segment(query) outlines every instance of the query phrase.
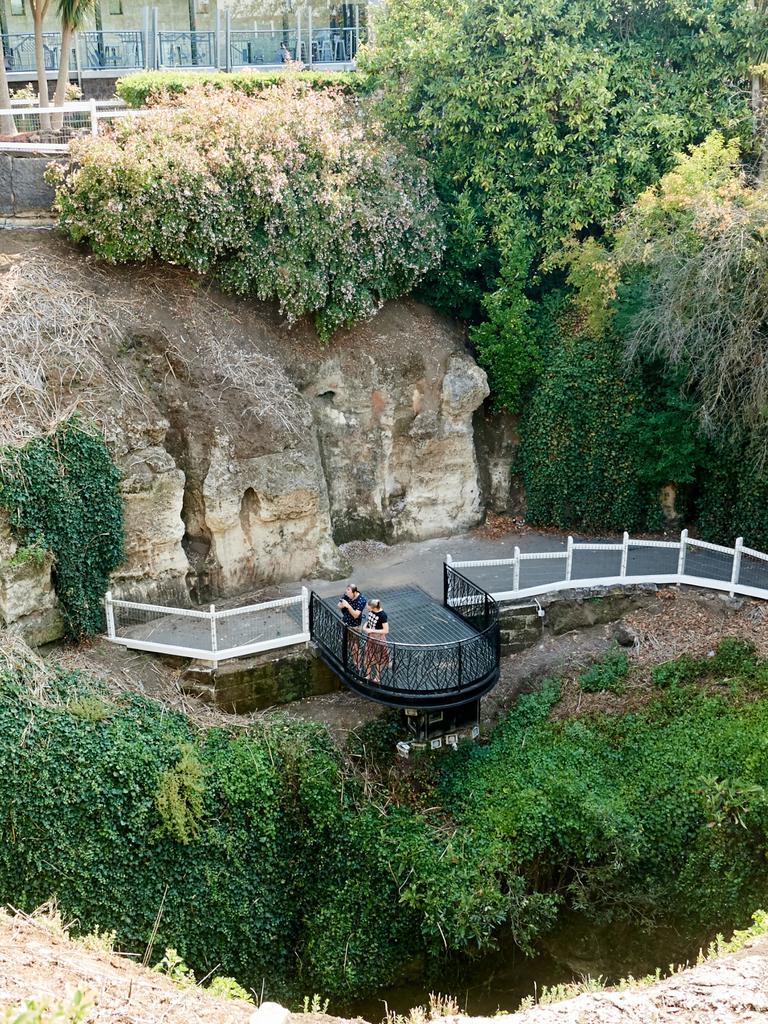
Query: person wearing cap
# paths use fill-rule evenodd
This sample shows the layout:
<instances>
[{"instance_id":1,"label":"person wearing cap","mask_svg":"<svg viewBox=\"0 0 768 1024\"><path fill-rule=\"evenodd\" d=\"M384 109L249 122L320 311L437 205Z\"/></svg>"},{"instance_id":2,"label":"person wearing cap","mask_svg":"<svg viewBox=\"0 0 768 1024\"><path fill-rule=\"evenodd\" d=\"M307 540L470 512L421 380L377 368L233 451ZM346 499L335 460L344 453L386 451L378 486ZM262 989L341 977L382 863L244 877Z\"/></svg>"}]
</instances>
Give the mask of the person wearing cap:
<instances>
[{"instance_id":1,"label":"person wearing cap","mask_svg":"<svg viewBox=\"0 0 768 1024\"><path fill-rule=\"evenodd\" d=\"M360 643L357 635L363 622L363 614L367 606L367 602L365 597L354 583L350 583L347 587L337 606L341 612L342 618L346 627L351 631L348 640L348 650L355 665L359 666L360 656Z\"/></svg>"}]
</instances>

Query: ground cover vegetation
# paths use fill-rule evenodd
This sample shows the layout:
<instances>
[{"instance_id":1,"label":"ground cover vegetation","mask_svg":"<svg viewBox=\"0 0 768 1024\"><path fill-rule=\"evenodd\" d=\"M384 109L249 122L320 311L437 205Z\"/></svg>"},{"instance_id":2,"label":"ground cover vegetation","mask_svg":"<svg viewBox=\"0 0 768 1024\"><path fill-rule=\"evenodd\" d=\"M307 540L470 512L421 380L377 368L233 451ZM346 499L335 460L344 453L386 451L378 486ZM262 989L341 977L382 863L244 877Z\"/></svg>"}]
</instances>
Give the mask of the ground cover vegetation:
<instances>
[{"instance_id":1,"label":"ground cover vegetation","mask_svg":"<svg viewBox=\"0 0 768 1024\"><path fill-rule=\"evenodd\" d=\"M768 533L760 507L767 477L758 471L765 458L765 187L755 180L766 165L764 82L759 73L767 36L765 5L711 0L647 5L584 0L536 4L393 0L378 24L377 45L364 63L384 122L429 157L444 207L448 233L445 259L420 288L425 299L468 322L470 340L489 377L494 407L523 415L521 470L532 522L606 530L651 528L659 525L658 489L675 483L681 514L698 517L704 535L732 543L736 532L765 547ZM690 160L679 155L709 140Z\"/></svg>"},{"instance_id":2,"label":"ground cover vegetation","mask_svg":"<svg viewBox=\"0 0 768 1024\"><path fill-rule=\"evenodd\" d=\"M603 918L627 915L644 922L669 911L687 920L742 924L765 899L768 871L764 854L768 831L768 762L766 748L768 665L744 642L728 641L713 657L660 668L649 704L631 714L554 721L549 717L560 692L556 680L520 701L487 743L408 765L409 777L360 770L360 749L350 761L313 725L275 717L243 728L203 728L136 693L116 695L78 673L51 670L25 654L5 655L0 671L0 797L4 809L0 853L0 899L28 911L55 895L63 915L84 930L115 931L117 947L143 953L151 940L155 962L169 949L200 978L213 969L251 990L294 1000L311 990L338 1001L389 983L412 960L482 950L505 927L526 950L553 925L563 905ZM612 656L583 682L590 689L628 678ZM370 735L362 743L371 755L376 745Z\"/></svg>"},{"instance_id":3,"label":"ground cover vegetation","mask_svg":"<svg viewBox=\"0 0 768 1024\"><path fill-rule=\"evenodd\" d=\"M112 573L124 557L123 508L119 487L119 473L101 436L85 428L75 419L64 420L51 434L32 439L22 446L8 446L0 451L0 509L5 510L12 532L20 545L15 560L31 558L41 562L52 557L52 580L61 607L67 634L74 639L101 632L104 627L103 599Z\"/></svg>"},{"instance_id":4,"label":"ground cover vegetation","mask_svg":"<svg viewBox=\"0 0 768 1024\"><path fill-rule=\"evenodd\" d=\"M228 292L277 302L289 322L312 315L323 338L342 326L373 315L383 301L410 291L442 255L443 233L426 165L380 132L374 123L363 123L338 91L309 89L302 83L287 81L250 96L235 90L201 86L184 93L179 105L161 105L137 121L123 119L110 136L73 141L74 164L51 172L57 188L55 206L61 226L74 241L83 242L112 263L156 259L212 276Z\"/></svg>"}]
</instances>

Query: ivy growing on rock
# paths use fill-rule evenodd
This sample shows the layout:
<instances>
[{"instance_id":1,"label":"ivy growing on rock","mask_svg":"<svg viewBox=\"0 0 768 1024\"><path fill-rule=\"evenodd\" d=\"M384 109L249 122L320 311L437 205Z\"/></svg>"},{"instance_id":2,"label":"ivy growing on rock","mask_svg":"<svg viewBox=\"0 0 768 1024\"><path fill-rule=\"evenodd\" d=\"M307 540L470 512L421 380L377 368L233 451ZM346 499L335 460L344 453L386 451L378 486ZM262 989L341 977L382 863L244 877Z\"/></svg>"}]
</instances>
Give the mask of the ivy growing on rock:
<instances>
[{"instance_id":1,"label":"ivy growing on rock","mask_svg":"<svg viewBox=\"0 0 768 1024\"><path fill-rule=\"evenodd\" d=\"M84 930L115 930L121 948L143 952L154 929L156 956L169 946L200 977L217 967L245 987L290 1000L315 990L336 998L362 995L393 980L413 960L484 949L504 927L523 949L531 949L565 904L595 916L639 916L645 921L668 912L722 928L749 917L768 885L768 762L762 752L768 721L768 664L750 646L733 639L689 670L674 663L658 678L653 700L629 714L552 721L559 690L552 681L539 693L522 698L487 743L411 767L420 773L424 795L377 788L369 771L362 778L346 763L319 726L275 717L240 729L202 729L157 703L131 693L112 696L80 674L63 672L41 681L39 669L0 663L0 900L29 911L51 897ZM706 689L686 684L702 676Z\"/></svg>"},{"instance_id":2,"label":"ivy growing on rock","mask_svg":"<svg viewBox=\"0 0 768 1024\"><path fill-rule=\"evenodd\" d=\"M104 626L102 602L111 573L124 558L123 507L118 485L119 473L102 438L71 420L64 423L51 435L34 439L21 448L7 448L0 457L0 506L6 510L12 531L25 550L47 550L53 554L52 579L62 609L67 633L75 639L102 631Z\"/></svg>"}]
</instances>

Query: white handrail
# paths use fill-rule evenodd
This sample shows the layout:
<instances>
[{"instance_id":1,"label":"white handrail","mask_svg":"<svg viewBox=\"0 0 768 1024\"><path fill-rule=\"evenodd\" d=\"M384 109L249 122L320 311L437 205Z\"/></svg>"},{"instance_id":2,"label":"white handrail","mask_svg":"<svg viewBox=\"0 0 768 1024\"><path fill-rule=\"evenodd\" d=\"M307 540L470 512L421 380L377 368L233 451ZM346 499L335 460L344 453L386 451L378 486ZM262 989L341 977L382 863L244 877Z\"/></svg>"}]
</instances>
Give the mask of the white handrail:
<instances>
[{"instance_id":1,"label":"white handrail","mask_svg":"<svg viewBox=\"0 0 768 1024\"><path fill-rule=\"evenodd\" d=\"M452 561L453 568L459 569L513 567L511 590L496 590L490 594L497 601L508 601L571 589L586 589L617 585L666 584L685 584L728 592L732 596L739 594L768 600L768 566L764 568L765 586L761 587L741 582L745 556L768 563L768 554L744 546L741 538L737 539L733 548L688 537L687 531L683 529L679 541L667 541L631 538L625 532L622 543L577 542L568 536L565 550L522 553L516 545L513 559L499 559ZM599 575L588 578L573 578L573 558L581 552L621 552L619 575ZM675 572L633 572L629 562L632 549L651 549L679 551ZM563 578L530 586L520 586L521 562L532 564L536 559L565 559ZM731 559L731 566L723 566L723 576L696 575L695 566L685 557L698 549L728 555Z\"/></svg>"},{"instance_id":2,"label":"white handrail","mask_svg":"<svg viewBox=\"0 0 768 1024\"><path fill-rule=\"evenodd\" d=\"M301 594L284 598L217 611L212 603L207 610L185 608L114 599L110 590L105 597L105 613L107 624L106 640L133 649L210 661L215 665L224 660L309 642L309 590L303 586ZM237 616L254 616L297 605L301 606L301 621L295 623L296 631L282 636L280 627L285 620L277 620L279 625L268 638L232 645L232 637L226 637L225 623ZM133 624L122 629L115 616L115 609L131 612L148 613L157 621ZM260 634L269 633L269 620L260 624ZM146 633L151 624L151 636ZM182 627L179 620L189 624ZM180 638L174 643L174 634ZM231 646L223 646L228 641Z\"/></svg>"}]
</instances>

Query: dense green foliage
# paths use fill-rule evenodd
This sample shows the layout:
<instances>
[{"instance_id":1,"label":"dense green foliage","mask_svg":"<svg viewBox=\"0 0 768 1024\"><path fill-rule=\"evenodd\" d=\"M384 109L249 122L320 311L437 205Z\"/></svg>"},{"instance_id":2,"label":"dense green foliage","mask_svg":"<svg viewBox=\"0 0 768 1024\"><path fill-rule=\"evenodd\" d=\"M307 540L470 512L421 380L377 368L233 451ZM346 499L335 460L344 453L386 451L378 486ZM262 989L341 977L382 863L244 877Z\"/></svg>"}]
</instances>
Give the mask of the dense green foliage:
<instances>
[{"instance_id":1,"label":"dense green foliage","mask_svg":"<svg viewBox=\"0 0 768 1024\"><path fill-rule=\"evenodd\" d=\"M61 605L68 634L75 639L102 631L104 626L102 604L111 573L123 559L123 508L118 486L119 475L102 438L83 429L75 421L67 421L52 435L34 439L21 448L7 448L0 458L0 506L7 511L12 531L26 550L53 553L52 579Z\"/></svg>"},{"instance_id":2,"label":"dense green foliage","mask_svg":"<svg viewBox=\"0 0 768 1024\"><path fill-rule=\"evenodd\" d=\"M594 915L677 913L726 926L764 902L768 873L764 852L768 831L768 767L764 739L768 721L768 668L748 646L729 640L714 657L689 665L682 679L671 670L648 709L628 715L556 722L548 717L559 691L555 683L522 700L485 746L472 746L416 765L400 799L371 791L373 775L363 781L315 726L275 718L235 731L200 728L138 695L112 696L71 672L42 680L20 665L0 667L0 800L4 809L0 842L0 899L28 910L55 894L67 919L77 919L82 930L115 929L119 946L143 951L157 919L156 958L168 947L200 976L214 968L259 992L266 977L268 994L293 999L308 991L357 996L392 979L412 957L481 948L504 925L526 949L550 926L563 900ZM684 680L724 684L721 695L683 685Z\"/></svg>"},{"instance_id":3,"label":"dense green foliage","mask_svg":"<svg viewBox=\"0 0 768 1024\"><path fill-rule=\"evenodd\" d=\"M480 4L467 0L394 0L388 5L366 65L385 123L429 157L446 211L447 245L444 261L420 288L426 300L470 321L470 341L490 380L492 408L524 413L522 467L534 522L609 530L655 525L660 484L683 486L682 513L690 512L698 489L730 443L731 426L763 421L767 387L765 204L736 162L740 149L746 169L757 166L761 132L749 107L750 67L764 58L767 8L734 0L615 4L609 0ZM703 494L702 525L721 520L715 537L731 542L736 532ZM766 535L746 510L751 501L737 495L728 500L751 537ZM711 134L705 145L683 160L678 154ZM638 363L628 371L618 353L626 350ZM551 323L555 306L566 321L561 331ZM707 455L702 434L715 438Z\"/></svg>"},{"instance_id":4,"label":"dense green foliage","mask_svg":"<svg viewBox=\"0 0 768 1024\"><path fill-rule=\"evenodd\" d=\"M546 522L583 522L594 527L621 528L620 519L607 502L602 520L599 509L605 500L587 476L570 484L582 505L568 504L570 495L551 494L557 469L570 466L558 450L551 467L534 451L555 420L562 425L572 460L618 468L612 455L622 449L625 474L615 501L637 508L635 480L648 484L644 499L652 510L657 488L666 482L684 486L686 499L679 511L696 515L703 537L731 544L737 534L758 549L768 544L765 396L768 385L765 240L766 191L749 185L737 161L738 146L715 133L688 154L679 156L673 169L638 198L609 240L587 239L568 248L564 260L578 326L569 326L567 343L552 356L528 411L526 479L531 488L533 518ZM600 371L603 390L598 400L616 432L614 437L596 423L601 411L582 397L593 385L598 366L585 352L599 351L609 360L614 388L607 388L608 377ZM637 406L633 414L620 389L631 389ZM628 528L644 524L629 508ZM581 396L577 412L570 411L576 388ZM580 330L588 340L579 344L572 336Z\"/></svg>"},{"instance_id":5,"label":"dense green foliage","mask_svg":"<svg viewBox=\"0 0 768 1024\"><path fill-rule=\"evenodd\" d=\"M624 682L629 672L629 662L627 654L615 643L609 650L604 657L595 663L578 677L579 686L583 692L594 692L607 691L615 693L623 693L625 686Z\"/></svg>"},{"instance_id":6,"label":"dense green foliage","mask_svg":"<svg viewBox=\"0 0 768 1024\"><path fill-rule=\"evenodd\" d=\"M661 525L657 489L670 480L682 485L691 484L701 444L692 403L680 395L674 376L666 378L653 366L629 373L613 336L596 339L572 324L566 325L548 351L546 368L524 414L519 467L526 487L529 521L567 527L577 523L589 529L618 531L654 528Z\"/></svg>"},{"instance_id":7,"label":"dense green foliage","mask_svg":"<svg viewBox=\"0 0 768 1024\"><path fill-rule=\"evenodd\" d=\"M74 164L52 171L60 225L73 240L87 242L95 252L112 262L157 259L213 275L226 291L278 302L289 322L313 314L319 333L326 338L341 326L371 316L385 300L409 291L440 258L443 233L436 211L437 202L424 164L382 137L375 125L364 125L336 91L309 90L298 83L287 81L250 97L236 91L199 88L186 92L182 107L159 106L136 122L123 118L110 136L73 141Z\"/></svg>"},{"instance_id":8,"label":"dense green foliage","mask_svg":"<svg viewBox=\"0 0 768 1024\"><path fill-rule=\"evenodd\" d=\"M761 551L768 551L768 467L765 462L768 445L763 431L759 431L751 438L737 435L713 442L702 468L702 478L697 504L697 522L702 535L709 540L725 542L727 538L742 536L746 545Z\"/></svg>"},{"instance_id":9,"label":"dense green foliage","mask_svg":"<svg viewBox=\"0 0 768 1024\"><path fill-rule=\"evenodd\" d=\"M725 436L732 430L750 432L768 429L768 245L768 187L750 182L740 163L738 140L725 141L717 131L677 161L674 168L638 198L616 233L612 256L615 274L625 281L638 281L642 296L625 328L630 355L659 358L687 374L687 386L696 397L703 428L710 434Z\"/></svg>"},{"instance_id":10,"label":"dense green foliage","mask_svg":"<svg viewBox=\"0 0 768 1024\"><path fill-rule=\"evenodd\" d=\"M421 150L428 153L451 206L465 196L485 229L476 235L475 279L481 292L486 291L482 251L489 237L502 256L510 231L534 240L536 253L554 254L572 233L595 225L607 225L617 211L666 170L678 150L717 127L739 131L747 143L751 135L747 96L732 87L734 79L747 83L750 41L758 27L739 0L692 0L686 4L663 2L651 8L639 3L618 5L607 0L481 4L464 0L393 0L377 27L377 45L366 66L383 93L381 110L398 135L407 130ZM466 219L457 218L460 242L455 248L461 264L468 269ZM454 245L451 239L446 270L451 274Z\"/></svg>"},{"instance_id":11,"label":"dense green foliage","mask_svg":"<svg viewBox=\"0 0 768 1024\"><path fill-rule=\"evenodd\" d=\"M768 766L762 734L768 715L766 700L740 702L737 696L743 679L763 688L768 682L766 666L751 659L730 677L701 662L697 674L729 683L721 697L695 688L673 687L643 712L553 723L546 716L556 694L550 689L520 704L485 747L468 751L464 765L444 776L443 797L459 828L474 830L491 838L542 887L593 913L655 914L660 906L689 918L722 922L748 914L765 896L768 872L762 852L768 832Z\"/></svg>"},{"instance_id":12,"label":"dense green foliage","mask_svg":"<svg viewBox=\"0 0 768 1024\"><path fill-rule=\"evenodd\" d=\"M132 108L142 108L174 96L178 96L203 84L218 89L232 89L254 96L269 87L289 81L296 83L307 89L336 89L351 95L363 93L367 88L366 76L354 72L300 71L283 70L268 72L251 71L239 72L199 71L189 72L173 70L138 72L118 79L115 85L116 94Z\"/></svg>"}]
</instances>

